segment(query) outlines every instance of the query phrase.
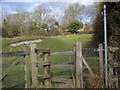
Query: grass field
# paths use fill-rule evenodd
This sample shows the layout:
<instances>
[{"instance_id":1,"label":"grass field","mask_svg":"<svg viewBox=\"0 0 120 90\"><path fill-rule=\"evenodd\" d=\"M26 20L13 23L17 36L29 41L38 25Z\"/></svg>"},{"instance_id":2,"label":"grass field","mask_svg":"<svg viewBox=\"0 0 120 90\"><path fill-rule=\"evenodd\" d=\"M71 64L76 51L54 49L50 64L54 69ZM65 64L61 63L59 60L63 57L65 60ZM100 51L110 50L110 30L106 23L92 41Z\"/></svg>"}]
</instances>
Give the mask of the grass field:
<instances>
[{"instance_id":1,"label":"grass field","mask_svg":"<svg viewBox=\"0 0 120 90\"><path fill-rule=\"evenodd\" d=\"M43 39L43 42L35 43L37 44L37 48L50 48L51 52L57 52L62 51L73 50L73 49L75 42L79 41L81 42L83 47L89 47L93 35L89 34L82 34L78 35L74 35L60 36L30 36L15 38L2 38L2 48L3 52L7 52L11 50L15 51L22 50L24 46L25 46L27 45L23 45L15 47L9 46L12 42L13 43L21 41L35 39L39 39L39 38ZM19 59L21 62L17 65L13 67L3 81L3 88L12 87L23 87L24 85L24 81L25 83L24 78L24 61L23 57L10 57L8 58L3 58L2 63L3 63L2 65L3 73L6 72L8 67L17 59ZM68 61L68 57L49 57L49 59L53 65L56 64L63 63L67 63ZM53 77L55 74L56 76L59 75L63 75L67 74L68 76L69 72L70 71L63 70L65 71L53 69L54 73L52 72ZM42 73L42 68L39 68L39 73ZM30 59L30 57L27 58ZM38 57L39 59L39 56ZM72 60L72 57L71 58Z\"/></svg>"},{"instance_id":2,"label":"grass field","mask_svg":"<svg viewBox=\"0 0 120 90\"><path fill-rule=\"evenodd\" d=\"M83 47L87 47L89 44L91 40L92 36L91 34L83 34L79 35L75 35L63 36L55 36L51 37L47 36L49 37L45 36L27 36L16 38L2 38L2 47L3 51L9 51L11 49L15 49L13 50L20 49L21 49L21 46L15 47L15 48L8 46L12 43L13 43L25 40L36 39L42 38L44 41L39 43L37 43L37 46L42 48L46 48L46 47L51 49L53 51L61 51L70 50L73 46L75 43L75 42L80 41L82 42Z\"/></svg>"}]
</instances>

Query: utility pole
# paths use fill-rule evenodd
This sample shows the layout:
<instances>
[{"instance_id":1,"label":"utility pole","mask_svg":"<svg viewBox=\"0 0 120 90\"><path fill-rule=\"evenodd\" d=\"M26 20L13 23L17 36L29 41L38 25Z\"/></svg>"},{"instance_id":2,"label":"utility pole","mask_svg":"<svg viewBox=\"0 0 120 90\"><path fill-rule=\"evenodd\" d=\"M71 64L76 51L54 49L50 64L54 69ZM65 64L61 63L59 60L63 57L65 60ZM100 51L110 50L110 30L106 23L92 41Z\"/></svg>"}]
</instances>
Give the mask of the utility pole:
<instances>
[{"instance_id":1,"label":"utility pole","mask_svg":"<svg viewBox=\"0 0 120 90\"><path fill-rule=\"evenodd\" d=\"M108 88L108 65L107 58L108 60L108 56L107 52L108 54L107 43L107 33L106 20L106 5L104 5L104 43L105 41L104 46L105 44L104 48L105 47L104 51L105 49L104 55L105 53L105 87Z\"/></svg>"}]
</instances>

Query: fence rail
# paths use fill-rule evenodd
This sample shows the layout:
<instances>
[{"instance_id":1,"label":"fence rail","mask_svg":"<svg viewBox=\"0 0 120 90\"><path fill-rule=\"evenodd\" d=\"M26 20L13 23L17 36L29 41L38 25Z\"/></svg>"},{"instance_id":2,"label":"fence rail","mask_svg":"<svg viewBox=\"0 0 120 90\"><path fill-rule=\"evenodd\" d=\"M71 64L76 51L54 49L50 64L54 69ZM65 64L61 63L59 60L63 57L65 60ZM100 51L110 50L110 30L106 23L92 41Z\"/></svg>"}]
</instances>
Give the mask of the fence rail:
<instances>
[{"instance_id":1,"label":"fence rail","mask_svg":"<svg viewBox=\"0 0 120 90\"><path fill-rule=\"evenodd\" d=\"M6 52L0 53L2 56L2 57L6 57L17 56L25 56L30 54L28 53L27 53L24 51L18 51L14 52Z\"/></svg>"},{"instance_id":2,"label":"fence rail","mask_svg":"<svg viewBox=\"0 0 120 90\"><path fill-rule=\"evenodd\" d=\"M82 51L86 52L90 51L88 52L99 52L100 50L104 51L104 49L96 48L82 48Z\"/></svg>"},{"instance_id":3,"label":"fence rail","mask_svg":"<svg viewBox=\"0 0 120 90\"><path fill-rule=\"evenodd\" d=\"M16 51L14 52L2 52L2 54L0 51L0 54L3 56L1 57L5 57L18 56L25 56L31 54L27 52L27 53L24 51ZM57 56L64 55L62 56L71 55L75 55L75 52L73 51L66 51L64 52L52 52L51 55L57 55L55 56L59 55ZM87 51L85 52L91 51L96 52L94 51L98 51L101 49L97 48L82 48L82 51ZM48 48L42 49L44 48L38 49L36 47L35 52L38 53L43 52L47 52L51 50ZM103 49L102 48L102 50L103 50Z\"/></svg>"},{"instance_id":4,"label":"fence rail","mask_svg":"<svg viewBox=\"0 0 120 90\"><path fill-rule=\"evenodd\" d=\"M58 56L64 56L71 55L75 55L75 52L73 51L66 51L64 52L53 52L49 55Z\"/></svg>"}]
</instances>

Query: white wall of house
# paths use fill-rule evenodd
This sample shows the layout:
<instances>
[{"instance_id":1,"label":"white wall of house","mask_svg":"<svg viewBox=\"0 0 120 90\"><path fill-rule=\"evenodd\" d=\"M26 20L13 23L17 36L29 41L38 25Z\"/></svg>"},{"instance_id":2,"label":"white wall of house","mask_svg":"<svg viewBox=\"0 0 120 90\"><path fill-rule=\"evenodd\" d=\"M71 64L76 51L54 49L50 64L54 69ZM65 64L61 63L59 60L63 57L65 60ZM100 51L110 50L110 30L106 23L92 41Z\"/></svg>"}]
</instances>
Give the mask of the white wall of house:
<instances>
[{"instance_id":1,"label":"white wall of house","mask_svg":"<svg viewBox=\"0 0 120 90\"><path fill-rule=\"evenodd\" d=\"M78 32L84 31L85 26L83 26L83 28L78 30Z\"/></svg>"}]
</instances>

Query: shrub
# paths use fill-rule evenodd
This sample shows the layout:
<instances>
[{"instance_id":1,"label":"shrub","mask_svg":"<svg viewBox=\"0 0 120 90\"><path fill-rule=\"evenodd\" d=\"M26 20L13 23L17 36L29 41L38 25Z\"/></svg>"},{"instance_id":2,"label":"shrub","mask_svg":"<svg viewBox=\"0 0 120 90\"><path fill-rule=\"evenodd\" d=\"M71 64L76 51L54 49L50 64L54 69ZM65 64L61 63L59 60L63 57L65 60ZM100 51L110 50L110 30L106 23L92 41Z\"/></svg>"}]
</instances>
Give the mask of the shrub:
<instances>
[{"instance_id":1,"label":"shrub","mask_svg":"<svg viewBox=\"0 0 120 90\"><path fill-rule=\"evenodd\" d=\"M83 27L83 23L77 20L72 20L72 21L68 23L67 27L69 32L74 33L78 33L78 29L84 28Z\"/></svg>"},{"instance_id":2,"label":"shrub","mask_svg":"<svg viewBox=\"0 0 120 90\"><path fill-rule=\"evenodd\" d=\"M42 29L47 29L48 31L48 25L45 23L44 22L41 26Z\"/></svg>"}]
</instances>

